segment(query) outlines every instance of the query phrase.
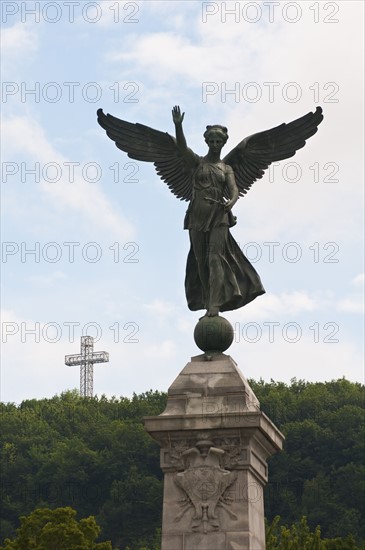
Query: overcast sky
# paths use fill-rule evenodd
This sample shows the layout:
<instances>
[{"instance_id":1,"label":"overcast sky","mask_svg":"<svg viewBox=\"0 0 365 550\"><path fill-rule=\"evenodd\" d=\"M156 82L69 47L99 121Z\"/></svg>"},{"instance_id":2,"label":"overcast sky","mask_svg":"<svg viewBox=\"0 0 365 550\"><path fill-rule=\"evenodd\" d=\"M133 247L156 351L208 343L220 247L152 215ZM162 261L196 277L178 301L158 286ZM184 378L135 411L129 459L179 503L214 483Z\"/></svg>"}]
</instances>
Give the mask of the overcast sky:
<instances>
[{"instance_id":1,"label":"overcast sky","mask_svg":"<svg viewBox=\"0 0 365 550\"><path fill-rule=\"evenodd\" d=\"M225 314L235 328L235 340L228 352L247 377L288 381L292 378L323 381L345 377L353 381L363 381L363 141L363 2L302 2L121 2L104 0L97 2L2 2L2 289L2 401L20 403L23 399L48 397L79 386L79 367L65 367L64 355L79 352L81 334L95 336L95 349L110 352L110 363L94 366L94 394L130 395L151 389L166 390L191 357L200 353L191 335L202 312L189 312L184 293L185 262L189 246L188 232L182 229L187 203L178 201L148 163L138 163L116 148L96 122L97 108L131 122L138 122L174 134L170 109L177 104L185 111L184 128L189 146L201 156L207 152L202 134L207 124L225 124L230 132L224 155L246 136L298 118L321 105L325 116L317 134L293 158L272 167L234 207L238 222L232 233L259 273L267 292L244 308Z\"/></svg>"}]
</instances>

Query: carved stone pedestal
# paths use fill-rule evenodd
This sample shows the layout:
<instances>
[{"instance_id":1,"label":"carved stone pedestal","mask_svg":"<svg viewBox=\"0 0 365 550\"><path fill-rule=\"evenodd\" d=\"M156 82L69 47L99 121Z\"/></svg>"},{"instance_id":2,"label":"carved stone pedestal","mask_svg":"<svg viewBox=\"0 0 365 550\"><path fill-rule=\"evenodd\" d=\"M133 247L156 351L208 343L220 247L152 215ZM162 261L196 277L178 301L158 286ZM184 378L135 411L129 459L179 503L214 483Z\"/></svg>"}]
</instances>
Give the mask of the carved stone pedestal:
<instances>
[{"instance_id":1,"label":"carved stone pedestal","mask_svg":"<svg viewBox=\"0 0 365 550\"><path fill-rule=\"evenodd\" d=\"M282 448L284 436L260 410L260 405L246 380L231 357L220 353L209 357L205 354L192 358L169 388L167 407L160 416L145 418L145 428L161 447L161 467L164 472L164 489L162 539L162 550L265 550L263 487L268 479L266 459Z\"/></svg>"}]
</instances>

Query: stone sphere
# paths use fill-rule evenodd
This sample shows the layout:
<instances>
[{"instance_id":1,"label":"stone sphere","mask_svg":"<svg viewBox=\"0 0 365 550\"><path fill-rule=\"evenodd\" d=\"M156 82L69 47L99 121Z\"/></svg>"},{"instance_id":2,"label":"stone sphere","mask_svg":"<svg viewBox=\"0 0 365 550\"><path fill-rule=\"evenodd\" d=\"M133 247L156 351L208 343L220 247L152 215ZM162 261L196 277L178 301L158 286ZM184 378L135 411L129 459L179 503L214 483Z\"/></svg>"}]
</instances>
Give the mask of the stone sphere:
<instances>
[{"instance_id":1,"label":"stone sphere","mask_svg":"<svg viewBox=\"0 0 365 550\"><path fill-rule=\"evenodd\" d=\"M232 326L228 320L220 316L215 316L211 317L205 316L200 319L195 328L194 333L194 339L197 346L204 352L223 352L229 348L233 341L234 335L234 331Z\"/></svg>"}]
</instances>

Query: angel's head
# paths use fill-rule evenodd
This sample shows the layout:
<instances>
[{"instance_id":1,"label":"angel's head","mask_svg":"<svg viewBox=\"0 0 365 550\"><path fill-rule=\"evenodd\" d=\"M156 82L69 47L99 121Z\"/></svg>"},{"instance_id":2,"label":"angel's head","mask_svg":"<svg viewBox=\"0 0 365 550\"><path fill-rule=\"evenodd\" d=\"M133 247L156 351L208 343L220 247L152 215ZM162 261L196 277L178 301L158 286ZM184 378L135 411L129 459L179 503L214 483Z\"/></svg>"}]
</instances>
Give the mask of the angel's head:
<instances>
[{"instance_id":1,"label":"angel's head","mask_svg":"<svg viewBox=\"0 0 365 550\"><path fill-rule=\"evenodd\" d=\"M226 127L219 125L210 125L212 126L207 126L204 135L205 141L210 149L217 149L217 148L221 149L228 140L228 131Z\"/></svg>"},{"instance_id":2,"label":"angel's head","mask_svg":"<svg viewBox=\"0 0 365 550\"><path fill-rule=\"evenodd\" d=\"M227 128L218 124L214 124L214 126L208 126L204 134L205 142L208 146L210 151L214 154L220 155L223 146L226 142L228 138Z\"/></svg>"}]
</instances>

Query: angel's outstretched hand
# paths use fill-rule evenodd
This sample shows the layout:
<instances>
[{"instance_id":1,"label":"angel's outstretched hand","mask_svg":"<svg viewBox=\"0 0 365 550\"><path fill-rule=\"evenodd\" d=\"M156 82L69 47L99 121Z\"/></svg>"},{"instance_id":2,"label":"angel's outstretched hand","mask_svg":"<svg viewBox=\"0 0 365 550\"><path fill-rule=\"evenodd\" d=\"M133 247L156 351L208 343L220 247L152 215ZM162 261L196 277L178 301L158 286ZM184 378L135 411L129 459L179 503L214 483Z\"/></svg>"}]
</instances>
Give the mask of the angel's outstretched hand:
<instances>
[{"instance_id":1,"label":"angel's outstretched hand","mask_svg":"<svg viewBox=\"0 0 365 550\"><path fill-rule=\"evenodd\" d=\"M173 122L176 124L181 124L183 121L185 113L182 113L181 115L180 107L178 106L174 106L172 110L172 114Z\"/></svg>"}]
</instances>

